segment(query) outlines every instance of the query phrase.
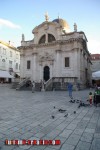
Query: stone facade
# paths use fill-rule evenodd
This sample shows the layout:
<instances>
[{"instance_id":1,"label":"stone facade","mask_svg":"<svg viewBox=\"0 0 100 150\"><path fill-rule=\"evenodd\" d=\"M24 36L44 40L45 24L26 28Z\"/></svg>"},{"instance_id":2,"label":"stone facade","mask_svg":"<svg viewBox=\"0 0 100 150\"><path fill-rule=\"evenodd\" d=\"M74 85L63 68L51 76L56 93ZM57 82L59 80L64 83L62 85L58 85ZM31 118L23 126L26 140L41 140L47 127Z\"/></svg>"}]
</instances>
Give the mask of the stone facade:
<instances>
[{"instance_id":1,"label":"stone facade","mask_svg":"<svg viewBox=\"0 0 100 150\"><path fill-rule=\"evenodd\" d=\"M6 71L10 73L10 74L14 76L17 75L15 76L20 76L20 52L17 48L12 45L11 44L9 40L9 43L2 41L0 41L0 70L2 71ZM4 80L8 81L8 79L3 79ZM2 78L1 80L2 82Z\"/></svg>"},{"instance_id":2,"label":"stone facade","mask_svg":"<svg viewBox=\"0 0 100 150\"><path fill-rule=\"evenodd\" d=\"M92 66L92 72L100 71L100 54L91 54L91 58Z\"/></svg>"},{"instance_id":3,"label":"stone facade","mask_svg":"<svg viewBox=\"0 0 100 150\"><path fill-rule=\"evenodd\" d=\"M20 71L20 75L22 79L25 78L30 77L31 81L33 81L33 80L37 83L38 83L44 80L47 83L51 81L53 84L51 85L54 85L59 84L62 89L67 87L65 86L67 82L72 82L75 84L80 83L82 87L85 87L86 83L91 83L91 72L90 70L91 66L90 55L87 48L87 39L84 33L85 32L77 32L77 27L75 23L74 28L74 32L70 32L69 26L65 20L61 19L57 18L59 19L56 19L51 22L47 20L33 29L32 32L34 35L34 39L30 41L25 41L25 38L23 34L22 37L21 46L17 48L21 49L20 50L20 66L21 64Z\"/></svg>"}]
</instances>

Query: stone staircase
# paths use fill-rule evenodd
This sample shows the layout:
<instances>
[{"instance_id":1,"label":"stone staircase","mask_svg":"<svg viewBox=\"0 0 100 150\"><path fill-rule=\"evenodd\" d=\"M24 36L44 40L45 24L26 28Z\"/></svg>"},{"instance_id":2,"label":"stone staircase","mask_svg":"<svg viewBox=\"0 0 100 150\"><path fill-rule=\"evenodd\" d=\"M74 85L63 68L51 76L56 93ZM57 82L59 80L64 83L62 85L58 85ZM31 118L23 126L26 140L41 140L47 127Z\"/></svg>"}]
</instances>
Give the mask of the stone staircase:
<instances>
[{"instance_id":1,"label":"stone staircase","mask_svg":"<svg viewBox=\"0 0 100 150\"><path fill-rule=\"evenodd\" d=\"M43 86L42 83L35 83L35 91L54 91L52 90L59 91L66 91L67 90L67 86L68 82L70 82L69 78L65 77L67 78L61 77L54 77L50 78L47 82L45 82ZM27 79L22 80L20 83L16 82L12 84L12 88L15 88L17 90L32 90L32 88L31 83L28 87L27 84L27 82L30 81L30 78L25 78ZM76 90L76 86L77 85L73 84L73 90Z\"/></svg>"},{"instance_id":2,"label":"stone staircase","mask_svg":"<svg viewBox=\"0 0 100 150\"><path fill-rule=\"evenodd\" d=\"M18 90L31 90L31 84L30 86L26 86L26 84L30 79L31 78L27 78L23 80L19 83L18 84L17 88L15 89Z\"/></svg>"},{"instance_id":3,"label":"stone staircase","mask_svg":"<svg viewBox=\"0 0 100 150\"><path fill-rule=\"evenodd\" d=\"M63 82L63 78L59 77L52 77L54 78L50 78L46 83L45 81L45 91L51 91L56 90L57 91L58 90L63 91L67 90L66 87L66 82Z\"/></svg>"},{"instance_id":4,"label":"stone staircase","mask_svg":"<svg viewBox=\"0 0 100 150\"><path fill-rule=\"evenodd\" d=\"M41 91L41 88L39 87L42 87L41 83L35 83L35 91Z\"/></svg>"},{"instance_id":5,"label":"stone staircase","mask_svg":"<svg viewBox=\"0 0 100 150\"><path fill-rule=\"evenodd\" d=\"M66 77L67 78L63 77L52 77L54 78L50 78L46 83L45 81L45 91L53 91L51 90L60 91L66 91L67 90L67 86L68 82L72 82L73 84L73 90L76 90L76 84L72 81L70 81L74 79L71 77L70 78Z\"/></svg>"},{"instance_id":6,"label":"stone staircase","mask_svg":"<svg viewBox=\"0 0 100 150\"><path fill-rule=\"evenodd\" d=\"M16 89L19 84L19 82L13 82L11 86L12 89Z\"/></svg>"},{"instance_id":7,"label":"stone staircase","mask_svg":"<svg viewBox=\"0 0 100 150\"><path fill-rule=\"evenodd\" d=\"M20 79L19 78L15 78L13 82L11 83L11 87L12 89L16 89L20 81Z\"/></svg>"},{"instance_id":8,"label":"stone staircase","mask_svg":"<svg viewBox=\"0 0 100 150\"><path fill-rule=\"evenodd\" d=\"M50 78L46 83L45 81L45 88L44 86L45 90L46 91L52 91L53 89L53 82L54 78Z\"/></svg>"}]
</instances>

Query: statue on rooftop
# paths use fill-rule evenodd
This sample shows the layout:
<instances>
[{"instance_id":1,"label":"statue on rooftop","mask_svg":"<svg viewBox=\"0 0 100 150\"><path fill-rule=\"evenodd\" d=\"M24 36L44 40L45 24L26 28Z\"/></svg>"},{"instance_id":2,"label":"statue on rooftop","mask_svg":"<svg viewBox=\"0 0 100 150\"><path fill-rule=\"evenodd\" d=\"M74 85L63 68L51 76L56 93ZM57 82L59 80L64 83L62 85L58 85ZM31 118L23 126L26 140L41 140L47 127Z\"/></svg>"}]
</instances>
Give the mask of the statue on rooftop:
<instances>
[{"instance_id":1,"label":"statue on rooftop","mask_svg":"<svg viewBox=\"0 0 100 150\"><path fill-rule=\"evenodd\" d=\"M49 21L49 17L47 11L45 14L45 20L48 21Z\"/></svg>"},{"instance_id":2,"label":"statue on rooftop","mask_svg":"<svg viewBox=\"0 0 100 150\"><path fill-rule=\"evenodd\" d=\"M22 41L25 41L25 37L23 33L22 36Z\"/></svg>"},{"instance_id":3,"label":"statue on rooftop","mask_svg":"<svg viewBox=\"0 0 100 150\"><path fill-rule=\"evenodd\" d=\"M77 32L77 25L78 24L74 23L74 31Z\"/></svg>"}]
</instances>

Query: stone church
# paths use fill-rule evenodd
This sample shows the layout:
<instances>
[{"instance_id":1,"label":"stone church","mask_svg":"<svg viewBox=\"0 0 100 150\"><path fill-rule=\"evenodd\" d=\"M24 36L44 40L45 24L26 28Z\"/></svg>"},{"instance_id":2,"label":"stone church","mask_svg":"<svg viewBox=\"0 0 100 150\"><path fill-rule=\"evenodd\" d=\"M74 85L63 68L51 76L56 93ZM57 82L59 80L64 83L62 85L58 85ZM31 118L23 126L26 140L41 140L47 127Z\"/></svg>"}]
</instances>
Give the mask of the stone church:
<instances>
[{"instance_id":1,"label":"stone church","mask_svg":"<svg viewBox=\"0 0 100 150\"><path fill-rule=\"evenodd\" d=\"M31 81L35 81L36 85L37 85L42 81L44 81L46 90L55 89L66 89L66 85L68 82L72 82L75 88L76 84L80 84L81 88L85 88L87 84L91 84L91 65L90 54L87 47L87 39L85 33L82 31L77 31L77 26L75 22L74 27L74 31L71 32L68 23L64 20L58 17L59 18L52 20L54 21L49 21L49 18L47 14L45 16L45 21L40 24L33 29L32 32L33 35L33 39L29 41L25 41L25 38L23 33L22 36L21 46L17 48L21 49L20 50L20 75L21 79L25 79L30 78Z\"/></svg>"}]
</instances>

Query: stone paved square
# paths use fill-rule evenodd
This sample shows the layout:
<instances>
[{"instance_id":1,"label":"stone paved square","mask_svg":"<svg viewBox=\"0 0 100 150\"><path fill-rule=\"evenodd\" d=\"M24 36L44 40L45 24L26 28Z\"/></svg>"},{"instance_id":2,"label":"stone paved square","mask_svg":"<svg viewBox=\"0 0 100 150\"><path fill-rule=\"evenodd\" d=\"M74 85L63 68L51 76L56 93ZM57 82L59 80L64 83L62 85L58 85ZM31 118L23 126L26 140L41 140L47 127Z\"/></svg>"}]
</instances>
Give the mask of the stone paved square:
<instances>
[{"instance_id":1,"label":"stone paved square","mask_svg":"<svg viewBox=\"0 0 100 150\"><path fill-rule=\"evenodd\" d=\"M6 86L0 87L0 150L26 150L24 149L33 150L99 150L100 148L99 144L100 142L100 107L90 106L86 107L82 107L78 108L79 103L70 103L69 101L68 92L66 91L41 92L36 92L32 93L31 91L17 91L13 89L11 89L8 85ZM23 145L17 146L5 145L5 140L7 139L12 140L17 139L21 140L22 139L26 139L26 140L30 139L32 140L37 139L35 140L43 139L52 140L57 139L61 140L61 145L47 146L35 146L29 145L21 146ZM86 102L88 95L88 94L90 90L85 90L81 91L73 91L73 95L76 99L80 99L85 102ZM67 110L63 113L62 113L57 110L62 109ZM68 112L68 116L66 118L65 116ZM76 113L73 112L76 111ZM54 116L54 118L51 117Z\"/></svg>"}]
</instances>

